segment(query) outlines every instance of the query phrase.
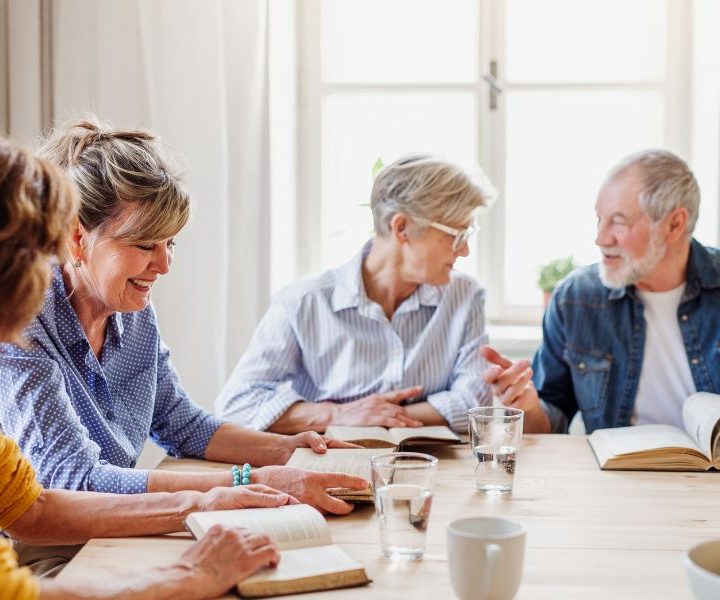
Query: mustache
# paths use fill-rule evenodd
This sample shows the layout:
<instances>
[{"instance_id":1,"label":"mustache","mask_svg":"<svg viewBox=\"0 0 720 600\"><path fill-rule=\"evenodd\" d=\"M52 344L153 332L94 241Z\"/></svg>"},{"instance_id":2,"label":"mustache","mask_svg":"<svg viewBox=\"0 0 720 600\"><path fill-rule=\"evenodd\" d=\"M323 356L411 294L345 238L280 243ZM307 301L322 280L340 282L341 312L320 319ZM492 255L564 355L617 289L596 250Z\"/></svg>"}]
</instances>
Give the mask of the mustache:
<instances>
[{"instance_id":1,"label":"mustache","mask_svg":"<svg viewBox=\"0 0 720 600\"><path fill-rule=\"evenodd\" d=\"M600 251L603 256L612 257L624 257L628 254L623 249L613 248L600 248Z\"/></svg>"}]
</instances>

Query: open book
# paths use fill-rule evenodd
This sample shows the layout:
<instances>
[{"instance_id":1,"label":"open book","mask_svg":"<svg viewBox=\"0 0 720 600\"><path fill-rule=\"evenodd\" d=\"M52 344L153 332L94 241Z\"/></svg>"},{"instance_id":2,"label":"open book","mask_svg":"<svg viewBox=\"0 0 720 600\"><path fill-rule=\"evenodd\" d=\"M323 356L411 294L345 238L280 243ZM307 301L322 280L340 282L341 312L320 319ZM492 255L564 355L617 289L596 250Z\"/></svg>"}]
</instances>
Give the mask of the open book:
<instances>
[{"instance_id":1,"label":"open book","mask_svg":"<svg viewBox=\"0 0 720 600\"><path fill-rule=\"evenodd\" d=\"M268 535L281 551L281 560L276 569L264 569L237 584L238 591L243 597L256 598L364 585L370 582L362 565L332 543L329 528L323 516L309 505L298 504L272 508L263 508L200 512L190 514L185 522L187 528L199 540L213 525L218 524L228 527L241 527Z\"/></svg>"},{"instance_id":2,"label":"open book","mask_svg":"<svg viewBox=\"0 0 720 600\"><path fill-rule=\"evenodd\" d=\"M338 472L362 477L371 482L371 456L384 453L382 450L364 448L360 449L349 448L345 449L328 449L325 454L318 454L309 448L297 448L286 465L321 472ZM354 490L343 488L331 489L327 491L332 495L348 502L373 502L373 488L369 487L365 490Z\"/></svg>"},{"instance_id":3,"label":"open book","mask_svg":"<svg viewBox=\"0 0 720 600\"><path fill-rule=\"evenodd\" d=\"M629 470L695 471L704 471L713 468L720 470L720 395L702 392L691 395L685 402L683 408L684 431L676 427L667 425L646 425L596 430L587 438L602 469Z\"/></svg>"},{"instance_id":4,"label":"open book","mask_svg":"<svg viewBox=\"0 0 720 600\"><path fill-rule=\"evenodd\" d=\"M402 427L395 428L339 426L334 425L328 427L325 433L328 437L354 443L369 448L393 448L410 444L445 443L462 443L462 439L446 426Z\"/></svg>"}]
</instances>

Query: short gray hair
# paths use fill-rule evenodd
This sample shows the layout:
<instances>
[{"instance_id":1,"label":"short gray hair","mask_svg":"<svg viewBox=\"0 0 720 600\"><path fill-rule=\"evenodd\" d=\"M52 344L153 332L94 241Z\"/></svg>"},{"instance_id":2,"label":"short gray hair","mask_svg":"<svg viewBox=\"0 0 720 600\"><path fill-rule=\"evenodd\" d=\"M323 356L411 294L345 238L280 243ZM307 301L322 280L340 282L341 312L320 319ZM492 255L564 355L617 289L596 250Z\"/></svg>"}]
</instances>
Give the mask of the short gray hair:
<instances>
[{"instance_id":1,"label":"short gray hair","mask_svg":"<svg viewBox=\"0 0 720 600\"><path fill-rule=\"evenodd\" d=\"M457 166L439 157L427 154L408 154L383 168L375 179L371 195L371 206L376 234L382 235L389 234L392 217L399 212L424 220L454 223L467 218L468 214L478 207L487 206L493 201L495 191L489 181L479 168L473 175Z\"/></svg>"},{"instance_id":2,"label":"short gray hair","mask_svg":"<svg viewBox=\"0 0 720 600\"><path fill-rule=\"evenodd\" d=\"M679 207L684 207L688 213L686 231L688 235L692 234L698 218L700 198L699 187L695 178L685 161L667 150L648 149L629 155L611 170L606 179L610 181L631 171L638 174L642 187L639 197L640 205L656 223Z\"/></svg>"}]
</instances>

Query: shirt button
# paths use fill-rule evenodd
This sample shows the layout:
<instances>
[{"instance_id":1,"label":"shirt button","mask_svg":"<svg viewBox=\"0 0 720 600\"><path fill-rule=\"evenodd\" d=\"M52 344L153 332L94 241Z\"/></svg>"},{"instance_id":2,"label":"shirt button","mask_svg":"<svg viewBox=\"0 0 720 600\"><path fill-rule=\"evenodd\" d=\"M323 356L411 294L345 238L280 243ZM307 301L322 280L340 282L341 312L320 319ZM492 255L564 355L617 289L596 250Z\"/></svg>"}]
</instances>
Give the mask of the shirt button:
<instances>
[{"instance_id":1,"label":"shirt button","mask_svg":"<svg viewBox=\"0 0 720 600\"><path fill-rule=\"evenodd\" d=\"M106 414L107 419L110 420L114 419L115 415L114 411L110 410L108 410Z\"/></svg>"},{"instance_id":2,"label":"shirt button","mask_svg":"<svg viewBox=\"0 0 720 600\"><path fill-rule=\"evenodd\" d=\"M686 321L688 320L688 316L687 314L683 314L682 316L681 314L681 319L682 321Z\"/></svg>"},{"instance_id":3,"label":"shirt button","mask_svg":"<svg viewBox=\"0 0 720 600\"><path fill-rule=\"evenodd\" d=\"M42 449L42 447L38 444L34 444L31 448L31 454L36 455L40 453Z\"/></svg>"},{"instance_id":4,"label":"shirt button","mask_svg":"<svg viewBox=\"0 0 720 600\"><path fill-rule=\"evenodd\" d=\"M586 364L584 362L580 362L578 365L578 368L582 370L584 370L586 368Z\"/></svg>"},{"instance_id":5,"label":"shirt button","mask_svg":"<svg viewBox=\"0 0 720 600\"><path fill-rule=\"evenodd\" d=\"M696 357L691 359L691 364L696 365L698 365L700 363L700 359Z\"/></svg>"}]
</instances>

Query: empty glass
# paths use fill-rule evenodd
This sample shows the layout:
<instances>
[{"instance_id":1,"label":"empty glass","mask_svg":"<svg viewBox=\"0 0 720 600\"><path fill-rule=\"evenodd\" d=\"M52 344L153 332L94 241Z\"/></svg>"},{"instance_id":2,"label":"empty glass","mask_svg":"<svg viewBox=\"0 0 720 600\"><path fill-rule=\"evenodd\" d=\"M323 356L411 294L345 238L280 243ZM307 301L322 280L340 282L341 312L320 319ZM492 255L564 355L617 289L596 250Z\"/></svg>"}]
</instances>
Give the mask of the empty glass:
<instances>
[{"instance_id":1,"label":"empty glass","mask_svg":"<svg viewBox=\"0 0 720 600\"><path fill-rule=\"evenodd\" d=\"M387 558L417 560L423 557L426 543L426 532L431 509L433 486L438 459L426 454L410 452L395 452L372 457L372 477L375 499L375 507L380 529L381 550Z\"/></svg>"},{"instance_id":2,"label":"empty glass","mask_svg":"<svg viewBox=\"0 0 720 600\"><path fill-rule=\"evenodd\" d=\"M512 492L518 450L522 436L523 426L523 410L504 407L478 407L468 411L472 451L477 461L475 471L477 491L491 494L506 494Z\"/></svg>"}]
</instances>

